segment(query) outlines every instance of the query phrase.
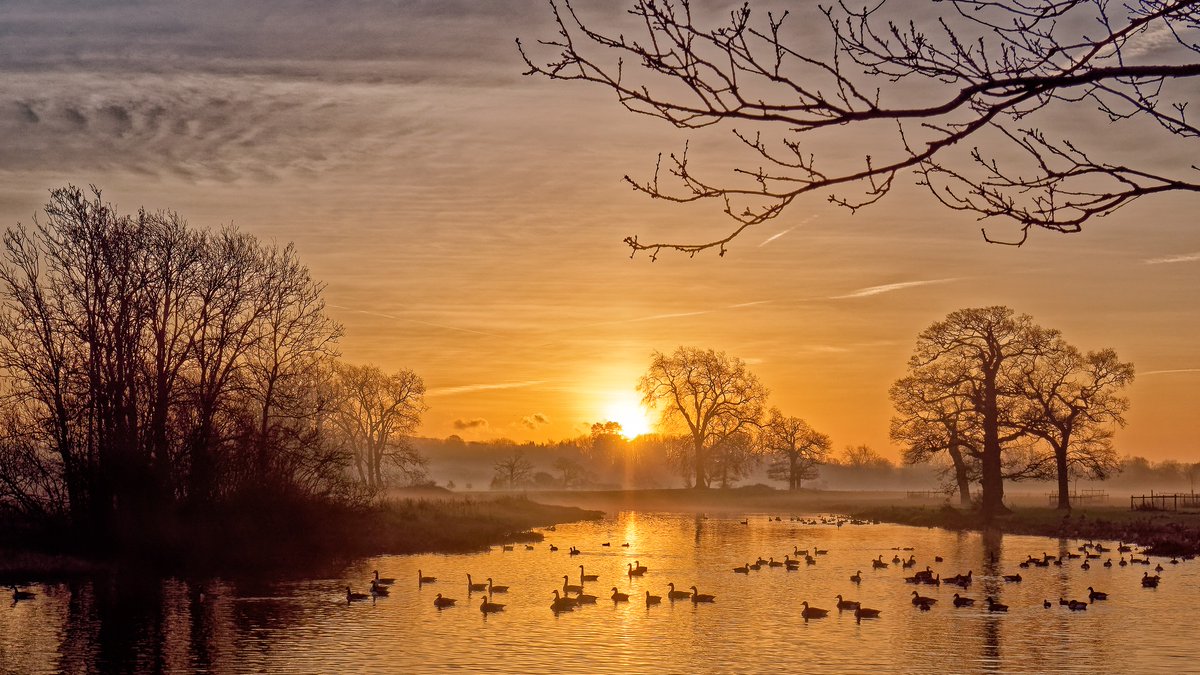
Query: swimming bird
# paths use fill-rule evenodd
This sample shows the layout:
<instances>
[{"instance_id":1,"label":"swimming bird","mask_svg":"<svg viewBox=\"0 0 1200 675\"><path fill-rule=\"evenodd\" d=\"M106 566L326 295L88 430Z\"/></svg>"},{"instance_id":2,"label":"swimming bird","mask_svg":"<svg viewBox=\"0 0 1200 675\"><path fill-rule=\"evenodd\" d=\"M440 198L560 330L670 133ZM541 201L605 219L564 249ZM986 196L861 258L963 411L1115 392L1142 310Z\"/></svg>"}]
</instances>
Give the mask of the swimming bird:
<instances>
[{"instance_id":1,"label":"swimming bird","mask_svg":"<svg viewBox=\"0 0 1200 675\"><path fill-rule=\"evenodd\" d=\"M378 570L374 570L373 573L375 582L381 585L391 585L396 583L396 578L380 578Z\"/></svg>"},{"instance_id":2,"label":"swimming bird","mask_svg":"<svg viewBox=\"0 0 1200 675\"><path fill-rule=\"evenodd\" d=\"M693 603L699 603L703 602L710 603L715 602L715 596L710 594L699 594L696 585L691 587L692 593L691 598Z\"/></svg>"},{"instance_id":3,"label":"swimming bird","mask_svg":"<svg viewBox=\"0 0 1200 675\"><path fill-rule=\"evenodd\" d=\"M838 594L836 597L838 602L836 606L839 611L851 609L856 609L860 607L861 603L857 601L844 600L842 595Z\"/></svg>"},{"instance_id":4,"label":"swimming bird","mask_svg":"<svg viewBox=\"0 0 1200 675\"><path fill-rule=\"evenodd\" d=\"M627 542L626 542L621 545L623 547L630 547L630 544Z\"/></svg>"},{"instance_id":5,"label":"swimming bird","mask_svg":"<svg viewBox=\"0 0 1200 675\"><path fill-rule=\"evenodd\" d=\"M864 618L878 618L882 610L860 607L856 607L854 612L857 622Z\"/></svg>"},{"instance_id":6,"label":"swimming bird","mask_svg":"<svg viewBox=\"0 0 1200 675\"><path fill-rule=\"evenodd\" d=\"M509 586L505 585L494 585L491 577L487 578L488 584L488 591L489 595L493 593L505 593L509 590Z\"/></svg>"},{"instance_id":7,"label":"swimming bird","mask_svg":"<svg viewBox=\"0 0 1200 675\"><path fill-rule=\"evenodd\" d=\"M644 575L649 569L645 566L641 566L638 560L635 560L633 564L633 569L637 575Z\"/></svg>"},{"instance_id":8,"label":"swimming bird","mask_svg":"<svg viewBox=\"0 0 1200 675\"><path fill-rule=\"evenodd\" d=\"M599 576L594 574L590 575L584 573L584 565L579 566L581 578L581 582L592 581L598 581Z\"/></svg>"},{"instance_id":9,"label":"swimming bird","mask_svg":"<svg viewBox=\"0 0 1200 675\"><path fill-rule=\"evenodd\" d=\"M628 570L627 574L631 577L638 576L643 576L645 572L645 569L636 568L631 564L627 564Z\"/></svg>"},{"instance_id":10,"label":"swimming bird","mask_svg":"<svg viewBox=\"0 0 1200 675\"><path fill-rule=\"evenodd\" d=\"M551 605L551 609L556 612L573 610L576 606L576 602L568 598L560 597L559 592L556 590L553 591L554 599Z\"/></svg>"},{"instance_id":11,"label":"swimming bird","mask_svg":"<svg viewBox=\"0 0 1200 675\"><path fill-rule=\"evenodd\" d=\"M773 557L771 557L768 562L768 567L782 567L786 563L782 562L775 561Z\"/></svg>"},{"instance_id":12,"label":"swimming bird","mask_svg":"<svg viewBox=\"0 0 1200 675\"><path fill-rule=\"evenodd\" d=\"M816 549L814 549L814 554L817 555L824 555L828 554L828 550Z\"/></svg>"},{"instance_id":13,"label":"swimming bird","mask_svg":"<svg viewBox=\"0 0 1200 675\"><path fill-rule=\"evenodd\" d=\"M364 601L370 597L364 593L352 592L350 586L346 587L347 602Z\"/></svg>"},{"instance_id":14,"label":"swimming bird","mask_svg":"<svg viewBox=\"0 0 1200 675\"><path fill-rule=\"evenodd\" d=\"M486 591L488 584L486 583L477 583L473 582L470 574L467 574L468 582L468 591Z\"/></svg>"},{"instance_id":15,"label":"swimming bird","mask_svg":"<svg viewBox=\"0 0 1200 675\"><path fill-rule=\"evenodd\" d=\"M594 595L580 593L573 599L579 604L595 604L599 598Z\"/></svg>"},{"instance_id":16,"label":"swimming bird","mask_svg":"<svg viewBox=\"0 0 1200 675\"><path fill-rule=\"evenodd\" d=\"M746 563L744 566L736 567L731 570L735 573L744 574L748 574L749 570L749 563Z\"/></svg>"},{"instance_id":17,"label":"swimming bird","mask_svg":"<svg viewBox=\"0 0 1200 675\"><path fill-rule=\"evenodd\" d=\"M912 592L913 597L912 602L913 605L917 605L924 604L931 605L937 602L937 599L926 597L920 596L916 590Z\"/></svg>"},{"instance_id":18,"label":"swimming bird","mask_svg":"<svg viewBox=\"0 0 1200 675\"><path fill-rule=\"evenodd\" d=\"M1089 593L1089 598L1092 602L1099 600L1108 600L1108 593L1104 592L1095 591L1092 587L1088 587Z\"/></svg>"},{"instance_id":19,"label":"swimming bird","mask_svg":"<svg viewBox=\"0 0 1200 675\"><path fill-rule=\"evenodd\" d=\"M530 551L536 550L534 548L534 546L528 544L526 545L525 546L525 550Z\"/></svg>"},{"instance_id":20,"label":"swimming bird","mask_svg":"<svg viewBox=\"0 0 1200 675\"><path fill-rule=\"evenodd\" d=\"M436 608L445 608L455 605L456 599L443 597L442 593L438 593L433 603Z\"/></svg>"},{"instance_id":21,"label":"swimming bird","mask_svg":"<svg viewBox=\"0 0 1200 675\"><path fill-rule=\"evenodd\" d=\"M676 599L683 599L691 597L691 593L687 591L682 591L676 590L673 582L668 584L670 590L668 594L668 598L673 600Z\"/></svg>"},{"instance_id":22,"label":"swimming bird","mask_svg":"<svg viewBox=\"0 0 1200 675\"><path fill-rule=\"evenodd\" d=\"M582 585L570 585L568 582L569 577L567 575L563 575L564 584L563 585L563 594L574 593L580 593L584 590Z\"/></svg>"},{"instance_id":23,"label":"swimming bird","mask_svg":"<svg viewBox=\"0 0 1200 675\"><path fill-rule=\"evenodd\" d=\"M1022 576L1018 573L1013 575L1003 575L1003 579L1008 582L1018 582L1022 581Z\"/></svg>"},{"instance_id":24,"label":"swimming bird","mask_svg":"<svg viewBox=\"0 0 1200 675\"><path fill-rule=\"evenodd\" d=\"M961 596L956 592L953 597L953 603L955 607L966 607L973 606L975 602L973 598Z\"/></svg>"},{"instance_id":25,"label":"swimming bird","mask_svg":"<svg viewBox=\"0 0 1200 675\"><path fill-rule=\"evenodd\" d=\"M1113 563L1112 563L1111 559L1106 559L1104 563L1103 564L1104 567L1108 568L1112 567Z\"/></svg>"},{"instance_id":26,"label":"swimming bird","mask_svg":"<svg viewBox=\"0 0 1200 675\"><path fill-rule=\"evenodd\" d=\"M1072 611L1082 611L1087 609L1088 603L1083 602L1075 600L1071 600L1068 604L1068 608Z\"/></svg>"},{"instance_id":27,"label":"swimming bird","mask_svg":"<svg viewBox=\"0 0 1200 675\"><path fill-rule=\"evenodd\" d=\"M582 552L573 546L571 546L569 550L569 555L578 555Z\"/></svg>"},{"instance_id":28,"label":"swimming bird","mask_svg":"<svg viewBox=\"0 0 1200 675\"><path fill-rule=\"evenodd\" d=\"M27 600L31 600L35 598L36 594L32 592L18 589L15 585L9 586L12 591L12 598L14 603ZM349 592L349 587L347 589Z\"/></svg>"},{"instance_id":29,"label":"swimming bird","mask_svg":"<svg viewBox=\"0 0 1200 675\"><path fill-rule=\"evenodd\" d=\"M1052 603L1047 599L1045 599L1043 604L1044 608L1050 608L1052 607Z\"/></svg>"},{"instance_id":30,"label":"swimming bird","mask_svg":"<svg viewBox=\"0 0 1200 675\"><path fill-rule=\"evenodd\" d=\"M987 610L990 612L1008 612L1008 606L997 602L990 596L986 597L987 605Z\"/></svg>"},{"instance_id":31,"label":"swimming bird","mask_svg":"<svg viewBox=\"0 0 1200 675\"><path fill-rule=\"evenodd\" d=\"M605 542L600 545L603 547L610 547L610 542Z\"/></svg>"},{"instance_id":32,"label":"swimming bird","mask_svg":"<svg viewBox=\"0 0 1200 675\"><path fill-rule=\"evenodd\" d=\"M803 601L801 604L805 607L802 612L802 616L806 621L811 618L820 618L824 617L828 614L828 610L809 606L807 601Z\"/></svg>"},{"instance_id":33,"label":"swimming bird","mask_svg":"<svg viewBox=\"0 0 1200 675\"><path fill-rule=\"evenodd\" d=\"M514 547L511 545L503 545L502 548L503 551L513 551Z\"/></svg>"},{"instance_id":34,"label":"swimming bird","mask_svg":"<svg viewBox=\"0 0 1200 675\"><path fill-rule=\"evenodd\" d=\"M849 578L851 582L856 584L860 584L862 580L861 575L861 570L857 570L856 573Z\"/></svg>"},{"instance_id":35,"label":"swimming bird","mask_svg":"<svg viewBox=\"0 0 1200 675\"><path fill-rule=\"evenodd\" d=\"M432 583L436 582L436 577L423 575L422 571L418 569L418 575L419 585L428 583Z\"/></svg>"},{"instance_id":36,"label":"swimming bird","mask_svg":"<svg viewBox=\"0 0 1200 675\"><path fill-rule=\"evenodd\" d=\"M646 605L648 606L661 603L663 597L651 595L649 591L646 591Z\"/></svg>"},{"instance_id":37,"label":"swimming bird","mask_svg":"<svg viewBox=\"0 0 1200 675\"><path fill-rule=\"evenodd\" d=\"M551 552L555 552L559 550L557 546L556 546L552 544L548 547Z\"/></svg>"},{"instance_id":38,"label":"swimming bird","mask_svg":"<svg viewBox=\"0 0 1200 675\"><path fill-rule=\"evenodd\" d=\"M372 580L371 584L370 593L373 596L389 596L389 589L385 586L378 583Z\"/></svg>"},{"instance_id":39,"label":"swimming bird","mask_svg":"<svg viewBox=\"0 0 1200 675\"><path fill-rule=\"evenodd\" d=\"M1149 576L1148 572L1144 572L1144 575L1141 581L1143 587L1152 588L1156 588L1161 578L1157 575L1153 576Z\"/></svg>"},{"instance_id":40,"label":"swimming bird","mask_svg":"<svg viewBox=\"0 0 1200 675\"><path fill-rule=\"evenodd\" d=\"M482 601L480 607L481 612L485 614L498 612L504 609L505 605L503 604L491 602L490 599L485 597Z\"/></svg>"},{"instance_id":41,"label":"swimming bird","mask_svg":"<svg viewBox=\"0 0 1200 675\"><path fill-rule=\"evenodd\" d=\"M611 599L615 602L624 602L629 600L629 595L624 593L619 592L616 587L612 587L613 595L612 593Z\"/></svg>"},{"instance_id":42,"label":"swimming bird","mask_svg":"<svg viewBox=\"0 0 1200 675\"><path fill-rule=\"evenodd\" d=\"M877 559L872 561L872 566L876 569L880 569L888 567L888 563L883 562L883 557L881 553Z\"/></svg>"}]
</instances>

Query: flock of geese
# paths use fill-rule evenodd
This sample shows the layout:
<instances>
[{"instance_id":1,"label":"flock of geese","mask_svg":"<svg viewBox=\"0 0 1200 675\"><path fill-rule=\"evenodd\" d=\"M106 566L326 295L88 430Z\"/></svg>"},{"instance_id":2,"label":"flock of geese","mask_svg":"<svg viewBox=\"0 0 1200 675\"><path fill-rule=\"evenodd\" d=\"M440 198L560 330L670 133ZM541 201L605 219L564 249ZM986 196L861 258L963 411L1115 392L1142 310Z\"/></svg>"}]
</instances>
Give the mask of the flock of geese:
<instances>
[{"instance_id":1,"label":"flock of geese","mask_svg":"<svg viewBox=\"0 0 1200 675\"><path fill-rule=\"evenodd\" d=\"M579 565L579 583L572 583L571 575L562 575L562 587L548 592L553 598L549 606L554 613L571 611L583 605L596 604L600 597L585 592L585 583L599 581L599 575L587 573L584 565ZM946 584L958 587L964 594L954 593L952 603L955 608L975 607L977 600L965 594L974 581L973 571L946 577L927 566L904 579L909 584L939 586ZM1031 555L1018 565L1022 568L1065 566L1075 559L1081 559L1080 569L1088 570L1091 562L1114 550L1100 543L1088 542L1078 547L1078 551L1055 557L1044 552L1040 557ZM746 575L764 568L784 568L789 571L799 570L800 565L816 565L817 557L828 555L828 549L795 549L780 560L771 557L731 568L733 573ZM468 596L475 591L485 594L478 608L485 615L503 611L506 605L495 601L494 595L507 593L509 586L496 584L491 577L479 583L468 573L466 579ZM346 592L347 602L351 603L387 595L395 579L381 577L376 570L370 582L370 593L356 593L347 585ZM1147 555L1122 542L1115 548L1121 559L1115 564L1110 556L1100 565L1105 567L1152 564ZM694 604L714 603L715 595L700 593L695 584L687 590L678 590L673 582L668 582L665 597L670 601L690 601ZM856 621L878 618L883 612L837 594L836 605L838 612L853 612ZM1090 603L1108 600L1108 594L1089 586L1086 600L1059 598L1058 604L1074 612L1086 610ZM888 563L882 553L869 563L873 569L885 569L896 564L906 570L916 566L915 553L903 558L897 552ZM914 589L910 603L918 610L929 612L939 600ZM827 617L831 610L813 606L803 600L801 616L805 621ZM1157 588L1164 568L1158 564L1153 575L1145 571L1141 580L1142 587ZM1009 607L988 594L981 605L989 612L1007 612ZM627 564L626 575L631 579L644 577L650 569L636 561ZM608 597L614 604L630 602L632 597L613 586ZM454 606L458 601L439 592L433 602L435 607L442 609ZM639 599L648 607L662 603L664 598L647 590ZM418 586L435 583L437 579L418 570ZM1000 575L1005 583L1020 583L1023 577L1018 573ZM864 580L860 569L848 578L851 583L858 585ZM567 553L572 556L580 554L580 550L572 546ZM1050 608L1055 605L1048 599L1043 601L1043 607ZM1168 564L1179 564L1180 559L1172 557ZM910 547L892 549L906 552L914 550ZM943 562L942 556L936 556L934 562ZM558 551L557 546L550 545L550 551ZM1192 560L1194 556L1183 556L1183 560ZM512 546L504 546L502 550L512 550ZM601 547L612 545L606 541Z\"/></svg>"}]
</instances>

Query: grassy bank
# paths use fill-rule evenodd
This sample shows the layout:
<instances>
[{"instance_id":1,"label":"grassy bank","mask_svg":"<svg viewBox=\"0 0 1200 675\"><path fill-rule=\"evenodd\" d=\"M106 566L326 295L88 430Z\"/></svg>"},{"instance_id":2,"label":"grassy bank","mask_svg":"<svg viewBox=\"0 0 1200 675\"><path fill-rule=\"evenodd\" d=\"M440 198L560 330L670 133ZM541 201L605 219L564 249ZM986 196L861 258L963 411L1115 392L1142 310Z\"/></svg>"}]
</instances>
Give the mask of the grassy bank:
<instances>
[{"instance_id":1,"label":"grassy bank","mask_svg":"<svg viewBox=\"0 0 1200 675\"><path fill-rule=\"evenodd\" d=\"M10 582L67 578L131 568L174 574L257 574L266 571L311 570L363 556L431 552L467 552L509 542L541 540L532 528L600 517L604 514L571 506L557 506L535 502L521 496L461 496L431 493L394 497L368 507L351 508L314 504L290 504L286 509L247 505L197 517L173 519L168 527L148 529L114 544L84 543L85 537L68 535L62 525L9 522L0 524L0 585Z\"/></svg>"}]
</instances>

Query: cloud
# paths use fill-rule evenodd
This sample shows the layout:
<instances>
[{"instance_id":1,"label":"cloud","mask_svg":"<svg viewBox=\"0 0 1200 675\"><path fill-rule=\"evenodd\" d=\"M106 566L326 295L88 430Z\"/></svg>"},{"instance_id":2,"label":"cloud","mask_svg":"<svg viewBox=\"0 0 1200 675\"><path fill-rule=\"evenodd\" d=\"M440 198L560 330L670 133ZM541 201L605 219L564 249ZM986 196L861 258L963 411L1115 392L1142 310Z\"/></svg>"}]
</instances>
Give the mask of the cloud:
<instances>
[{"instance_id":1,"label":"cloud","mask_svg":"<svg viewBox=\"0 0 1200 675\"><path fill-rule=\"evenodd\" d=\"M1194 373L1200 373L1200 368L1183 368L1181 369L1169 369L1149 371L1138 373L1139 376L1169 374Z\"/></svg>"},{"instance_id":2,"label":"cloud","mask_svg":"<svg viewBox=\"0 0 1200 675\"><path fill-rule=\"evenodd\" d=\"M489 427L489 422L484 418L478 418L464 419L460 418L454 420L453 424L454 428L459 430L480 429Z\"/></svg>"},{"instance_id":3,"label":"cloud","mask_svg":"<svg viewBox=\"0 0 1200 675\"><path fill-rule=\"evenodd\" d=\"M1161 264L1165 264L1200 261L1200 252L1172 255L1146 259L1143 263L1152 265Z\"/></svg>"},{"instance_id":4,"label":"cloud","mask_svg":"<svg viewBox=\"0 0 1200 675\"><path fill-rule=\"evenodd\" d=\"M795 227L792 227L777 233L769 237L760 243L758 246L762 247L780 238L789 233L795 229Z\"/></svg>"},{"instance_id":5,"label":"cloud","mask_svg":"<svg viewBox=\"0 0 1200 675\"><path fill-rule=\"evenodd\" d=\"M548 424L550 420L544 413L534 413L534 414L521 418L521 424L530 429L535 429L539 426Z\"/></svg>"},{"instance_id":6,"label":"cloud","mask_svg":"<svg viewBox=\"0 0 1200 675\"><path fill-rule=\"evenodd\" d=\"M833 296L829 299L846 299L867 297L904 289L936 284L946 283L957 280L956 278L946 278L942 279L924 280L894 283L863 288L844 295Z\"/></svg>"},{"instance_id":7,"label":"cloud","mask_svg":"<svg viewBox=\"0 0 1200 675\"><path fill-rule=\"evenodd\" d=\"M533 380L529 381L506 382L500 383L486 383L448 387L442 387L430 389L426 393L426 397L434 397L477 392L531 387L543 384L544 380Z\"/></svg>"}]
</instances>

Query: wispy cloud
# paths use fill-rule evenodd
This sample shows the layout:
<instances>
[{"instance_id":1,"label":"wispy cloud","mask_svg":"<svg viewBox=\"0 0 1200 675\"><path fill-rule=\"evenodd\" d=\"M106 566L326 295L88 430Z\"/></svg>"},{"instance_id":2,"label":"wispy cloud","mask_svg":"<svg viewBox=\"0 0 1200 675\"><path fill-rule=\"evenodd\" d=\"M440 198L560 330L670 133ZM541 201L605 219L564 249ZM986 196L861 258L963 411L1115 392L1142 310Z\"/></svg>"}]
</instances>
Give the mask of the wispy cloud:
<instances>
[{"instance_id":1,"label":"wispy cloud","mask_svg":"<svg viewBox=\"0 0 1200 675\"><path fill-rule=\"evenodd\" d=\"M487 428L489 425L488 419L480 418L463 419L461 418L454 420L453 425L455 429L459 430L478 429Z\"/></svg>"},{"instance_id":2,"label":"wispy cloud","mask_svg":"<svg viewBox=\"0 0 1200 675\"><path fill-rule=\"evenodd\" d=\"M1152 265L1161 264L1165 264L1200 261L1200 252L1172 255L1146 259L1143 263Z\"/></svg>"},{"instance_id":3,"label":"wispy cloud","mask_svg":"<svg viewBox=\"0 0 1200 675\"><path fill-rule=\"evenodd\" d=\"M792 227L775 234L762 241L758 246L762 247L780 238L789 233L795 229L795 227Z\"/></svg>"},{"instance_id":4,"label":"wispy cloud","mask_svg":"<svg viewBox=\"0 0 1200 675\"><path fill-rule=\"evenodd\" d=\"M1169 369L1149 371L1138 373L1139 376L1169 374L1192 373L1200 373L1200 368L1183 368L1181 369Z\"/></svg>"},{"instance_id":5,"label":"wispy cloud","mask_svg":"<svg viewBox=\"0 0 1200 675\"><path fill-rule=\"evenodd\" d=\"M347 312L379 317L399 321L403 321L447 330L492 337L498 337L494 334L481 331L426 321L384 313L357 309L331 304L329 308L339 309Z\"/></svg>"},{"instance_id":6,"label":"wispy cloud","mask_svg":"<svg viewBox=\"0 0 1200 675\"><path fill-rule=\"evenodd\" d=\"M829 299L846 299L868 297L881 294L905 289L929 285L945 283L957 280L957 278L943 278L945 279L922 280L896 283L874 286L863 288L844 295L833 296Z\"/></svg>"},{"instance_id":7,"label":"wispy cloud","mask_svg":"<svg viewBox=\"0 0 1200 675\"><path fill-rule=\"evenodd\" d=\"M550 420L548 416L542 413L534 413L534 414L521 418L521 424L530 429L535 429L542 425L548 424Z\"/></svg>"},{"instance_id":8,"label":"wispy cloud","mask_svg":"<svg viewBox=\"0 0 1200 675\"><path fill-rule=\"evenodd\" d=\"M529 381L521 381L494 383L485 383L447 387L432 388L426 392L426 397L435 397L486 391L525 388L543 384L544 380L531 380Z\"/></svg>"}]
</instances>

